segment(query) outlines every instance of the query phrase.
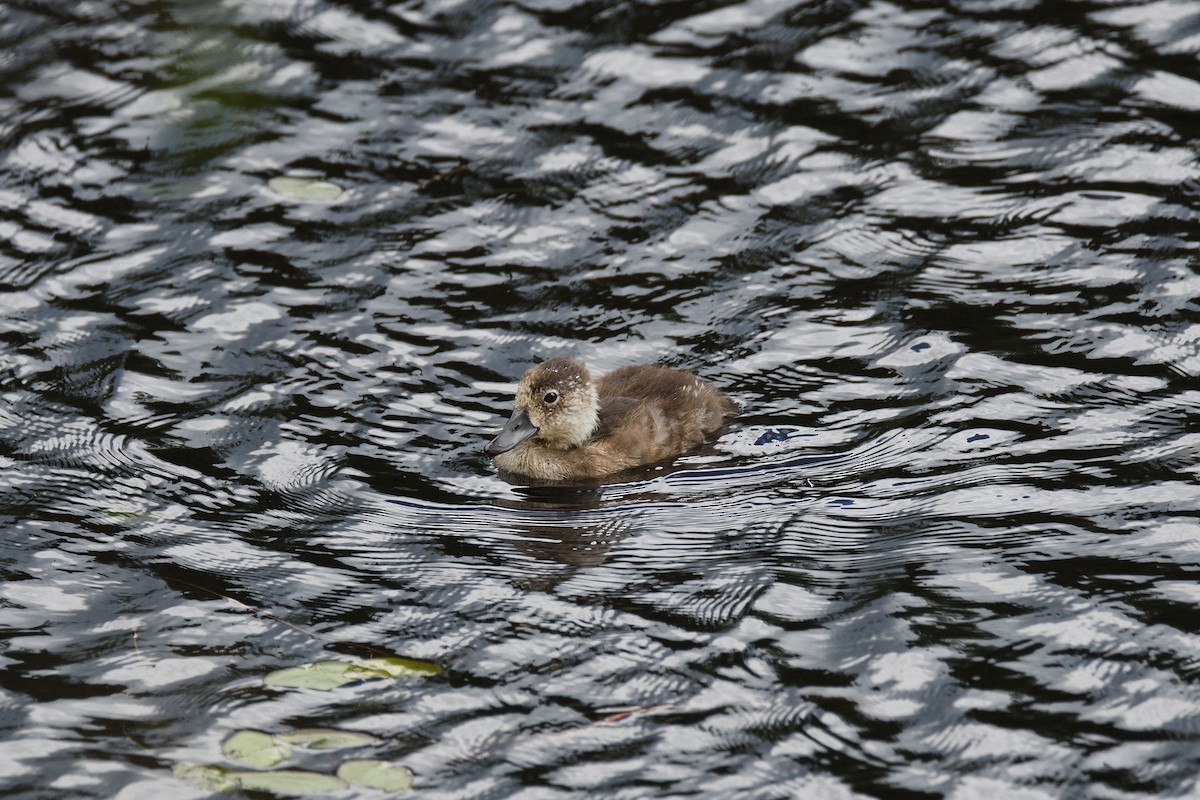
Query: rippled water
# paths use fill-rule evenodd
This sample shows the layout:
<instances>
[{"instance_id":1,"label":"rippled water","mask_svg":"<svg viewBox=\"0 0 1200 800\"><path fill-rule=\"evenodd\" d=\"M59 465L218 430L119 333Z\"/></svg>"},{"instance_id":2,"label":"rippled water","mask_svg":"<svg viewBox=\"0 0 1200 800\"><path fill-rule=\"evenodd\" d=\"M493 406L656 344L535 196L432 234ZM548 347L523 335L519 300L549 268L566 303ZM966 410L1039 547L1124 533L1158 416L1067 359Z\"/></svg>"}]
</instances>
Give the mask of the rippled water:
<instances>
[{"instance_id":1,"label":"rippled water","mask_svg":"<svg viewBox=\"0 0 1200 800\"><path fill-rule=\"evenodd\" d=\"M4 533L0 595L0 787L11 798L206 797L171 774L178 763L226 764L220 744L235 731L330 727L377 735L368 755L411 767L418 798L1169 797L1200 794L1200 466L1200 290L1195 233L1200 212L1200 1L961 0L944 4L771 0L736 3L434 2L55 3L20 0L0 7L0 512ZM531 363L565 351L602 370L640 361L690 368L723 387L746 411L711 447L634 481L590 491L521 490L501 482L479 451L507 414L514 380ZM363 653L361 645L446 666L435 678L361 683L326 692L265 685L272 670ZM267 184L282 175L319 177L346 190L334 200L300 200ZM330 773L337 762L310 754L291 766Z\"/></svg>"}]
</instances>

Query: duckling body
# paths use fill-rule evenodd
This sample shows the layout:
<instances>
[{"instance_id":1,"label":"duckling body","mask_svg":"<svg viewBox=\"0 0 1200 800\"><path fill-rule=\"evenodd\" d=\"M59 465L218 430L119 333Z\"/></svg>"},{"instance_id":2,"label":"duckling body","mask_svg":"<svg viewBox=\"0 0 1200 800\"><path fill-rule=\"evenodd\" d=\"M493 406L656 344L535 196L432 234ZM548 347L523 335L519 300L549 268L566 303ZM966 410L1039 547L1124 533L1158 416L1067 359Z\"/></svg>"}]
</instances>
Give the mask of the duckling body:
<instances>
[{"instance_id":1,"label":"duckling body","mask_svg":"<svg viewBox=\"0 0 1200 800\"><path fill-rule=\"evenodd\" d=\"M539 480L562 481L594 479L673 457L692 449L738 412L735 406L715 387L687 372L654 365L629 366L614 370L593 381L585 365L566 356L556 356L528 370L519 382L513 416L484 450L501 471Z\"/></svg>"}]
</instances>

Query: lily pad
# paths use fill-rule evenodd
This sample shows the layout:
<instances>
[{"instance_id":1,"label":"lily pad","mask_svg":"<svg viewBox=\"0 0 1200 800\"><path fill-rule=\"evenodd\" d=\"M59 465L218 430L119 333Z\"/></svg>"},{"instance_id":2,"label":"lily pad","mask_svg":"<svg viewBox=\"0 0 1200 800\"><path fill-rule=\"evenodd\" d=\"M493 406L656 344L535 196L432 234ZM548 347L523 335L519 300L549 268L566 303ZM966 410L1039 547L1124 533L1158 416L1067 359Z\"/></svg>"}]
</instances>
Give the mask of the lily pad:
<instances>
[{"instance_id":1,"label":"lily pad","mask_svg":"<svg viewBox=\"0 0 1200 800\"><path fill-rule=\"evenodd\" d=\"M296 667L286 668L269 673L264 679L265 684L284 687L308 688L327 691L362 678L353 678L347 679L345 674L348 667L353 666L352 663L339 661L323 661Z\"/></svg>"},{"instance_id":2,"label":"lily pad","mask_svg":"<svg viewBox=\"0 0 1200 800\"><path fill-rule=\"evenodd\" d=\"M269 792L287 795L302 795L324 794L340 791L348 788L347 783L336 777L319 773L297 770L277 770L261 772L230 772L229 776L237 781L239 787L248 790Z\"/></svg>"},{"instance_id":3,"label":"lily pad","mask_svg":"<svg viewBox=\"0 0 1200 800\"><path fill-rule=\"evenodd\" d=\"M217 791L225 792L237 790L238 786L237 781L229 777L229 771L221 766L181 763L173 767L173 773L176 778L188 784L203 790L212 792Z\"/></svg>"},{"instance_id":4,"label":"lily pad","mask_svg":"<svg viewBox=\"0 0 1200 800\"><path fill-rule=\"evenodd\" d=\"M252 771L231 770L214 765L179 764L172 770L178 779L206 791L232 792L241 789L269 792L276 794L294 796L321 795L344 790L349 787L345 781L330 775L298 770Z\"/></svg>"},{"instance_id":5,"label":"lily pad","mask_svg":"<svg viewBox=\"0 0 1200 800\"><path fill-rule=\"evenodd\" d=\"M310 728L294 730L279 734L275 738L283 741L294 746L315 750L333 750L365 746L377 742L377 737L365 733L333 729Z\"/></svg>"},{"instance_id":6,"label":"lily pad","mask_svg":"<svg viewBox=\"0 0 1200 800\"><path fill-rule=\"evenodd\" d=\"M356 786L379 789L394 792L400 792L411 788L413 784L413 773L407 768L397 764L375 760L349 760L340 765L337 771L337 776L347 783Z\"/></svg>"},{"instance_id":7,"label":"lily pad","mask_svg":"<svg viewBox=\"0 0 1200 800\"><path fill-rule=\"evenodd\" d=\"M313 178L306 178L286 176L277 176L268 181L269 188L280 195L293 200L316 202L329 202L338 198L345 191L339 186L331 182Z\"/></svg>"},{"instance_id":8,"label":"lily pad","mask_svg":"<svg viewBox=\"0 0 1200 800\"><path fill-rule=\"evenodd\" d=\"M397 678L430 676L440 674L444 668L431 662L399 657L378 657L359 662L358 666L365 669L383 672L390 677Z\"/></svg>"},{"instance_id":9,"label":"lily pad","mask_svg":"<svg viewBox=\"0 0 1200 800\"><path fill-rule=\"evenodd\" d=\"M348 684L375 679L402 678L436 675L442 671L442 667L431 662L395 657L366 659L358 662L324 661L270 672L263 680L268 685L287 687L308 688L326 691Z\"/></svg>"},{"instance_id":10,"label":"lily pad","mask_svg":"<svg viewBox=\"0 0 1200 800\"><path fill-rule=\"evenodd\" d=\"M277 765L290 758L291 750L287 743L277 741L275 737L259 731L251 730L239 730L226 739L222 747L223 753L231 760L239 764L258 769L266 769Z\"/></svg>"}]
</instances>

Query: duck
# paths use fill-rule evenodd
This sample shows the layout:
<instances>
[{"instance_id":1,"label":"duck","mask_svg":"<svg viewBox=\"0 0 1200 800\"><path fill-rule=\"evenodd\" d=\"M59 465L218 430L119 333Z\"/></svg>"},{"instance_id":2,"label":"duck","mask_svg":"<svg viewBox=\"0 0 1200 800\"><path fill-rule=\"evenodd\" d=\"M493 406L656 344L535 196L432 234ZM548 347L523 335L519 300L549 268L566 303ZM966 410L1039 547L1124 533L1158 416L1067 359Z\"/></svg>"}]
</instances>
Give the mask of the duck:
<instances>
[{"instance_id":1,"label":"duck","mask_svg":"<svg viewBox=\"0 0 1200 800\"><path fill-rule=\"evenodd\" d=\"M593 380L584 362L559 354L527 370L519 381L512 415L500 431L484 448L484 454L492 459L500 473L547 482L592 481L638 467L665 461L695 448L737 414L738 408L718 388L687 371L649 364L620 367Z\"/></svg>"}]
</instances>

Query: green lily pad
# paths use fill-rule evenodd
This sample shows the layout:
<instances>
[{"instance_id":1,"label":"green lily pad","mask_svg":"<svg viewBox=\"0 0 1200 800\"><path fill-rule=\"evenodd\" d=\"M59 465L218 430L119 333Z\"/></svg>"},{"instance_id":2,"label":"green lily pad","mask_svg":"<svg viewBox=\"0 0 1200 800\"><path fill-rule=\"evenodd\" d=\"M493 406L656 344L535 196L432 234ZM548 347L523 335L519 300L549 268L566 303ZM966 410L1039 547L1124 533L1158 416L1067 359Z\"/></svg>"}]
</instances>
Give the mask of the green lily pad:
<instances>
[{"instance_id":1,"label":"green lily pad","mask_svg":"<svg viewBox=\"0 0 1200 800\"><path fill-rule=\"evenodd\" d=\"M393 792L400 792L411 788L413 784L413 773L407 768L400 765L376 760L349 760L340 765L337 771L337 777L349 784L362 787L380 789Z\"/></svg>"},{"instance_id":2,"label":"green lily pad","mask_svg":"<svg viewBox=\"0 0 1200 800\"><path fill-rule=\"evenodd\" d=\"M376 679L401 678L436 675L442 671L442 667L431 662L395 657L366 659L358 662L326 661L278 670L270 673L263 679L266 684L275 686L305 688L327 691L347 684Z\"/></svg>"},{"instance_id":3,"label":"green lily pad","mask_svg":"<svg viewBox=\"0 0 1200 800\"><path fill-rule=\"evenodd\" d=\"M360 679L356 678L347 679L345 675L347 667L354 666L348 662L334 661L323 661L296 667L286 668L269 673L264 679L265 684L284 687L308 688L327 691Z\"/></svg>"},{"instance_id":4,"label":"green lily pad","mask_svg":"<svg viewBox=\"0 0 1200 800\"><path fill-rule=\"evenodd\" d=\"M343 189L334 183L314 178L307 178L284 176L277 176L268 181L268 187L278 194L290 199L302 201L317 202L328 202L336 199L343 193Z\"/></svg>"},{"instance_id":5,"label":"green lily pad","mask_svg":"<svg viewBox=\"0 0 1200 800\"><path fill-rule=\"evenodd\" d=\"M252 771L231 770L214 765L177 764L172 773L182 781L206 791L232 792L242 789L294 796L321 795L348 789L346 782L334 776L298 770Z\"/></svg>"},{"instance_id":6,"label":"green lily pad","mask_svg":"<svg viewBox=\"0 0 1200 800\"><path fill-rule=\"evenodd\" d=\"M279 734L274 738L295 746L316 750L332 750L359 747L372 744L377 741L377 737L364 733L332 729L310 728L308 729L299 729Z\"/></svg>"},{"instance_id":7,"label":"green lily pad","mask_svg":"<svg viewBox=\"0 0 1200 800\"><path fill-rule=\"evenodd\" d=\"M199 789L212 792L217 791L225 792L237 790L238 786L237 781L229 777L229 771L221 766L181 763L173 767L173 773L176 778Z\"/></svg>"},{"instance_id":8,"label":"green lily pad","mask_svg":"<svg viewBox=\"0 0 1200 800\"><path fill-rule=\"evenodd\" d=\"M443 672L443 667L431 662L399 657L380 657L357 662L360 668L384 673L389 677L397 678L431 676Z\"/></svg>"},{"instance_id":9,"label":"green lily pad","mask_svg":"<svg viewBox=\"0 0 1200 800\"><path fill-rule=\"evenodd\" d=\"M256 730L239 730L226 739L221 749L227 758L241 765L259 769L265 769L278 765L290 757L291 749L286 743L277 741L270 735Z\"/></svg>"},{"instance_id":10,"label":"green lily pad","mask_svg":"<svg viewBox=\"0 0 1200 800\"><path fill-rule=\"evenodd\" d=\"M239 771L228 773L230 777L236 779L238 787L249 790L271 792L277 794L300 796L336 792L348 788L347 783L336 777L319 773L297 770L274 770L276 771L252 772Z\"/></svg>"}]
</instances>

